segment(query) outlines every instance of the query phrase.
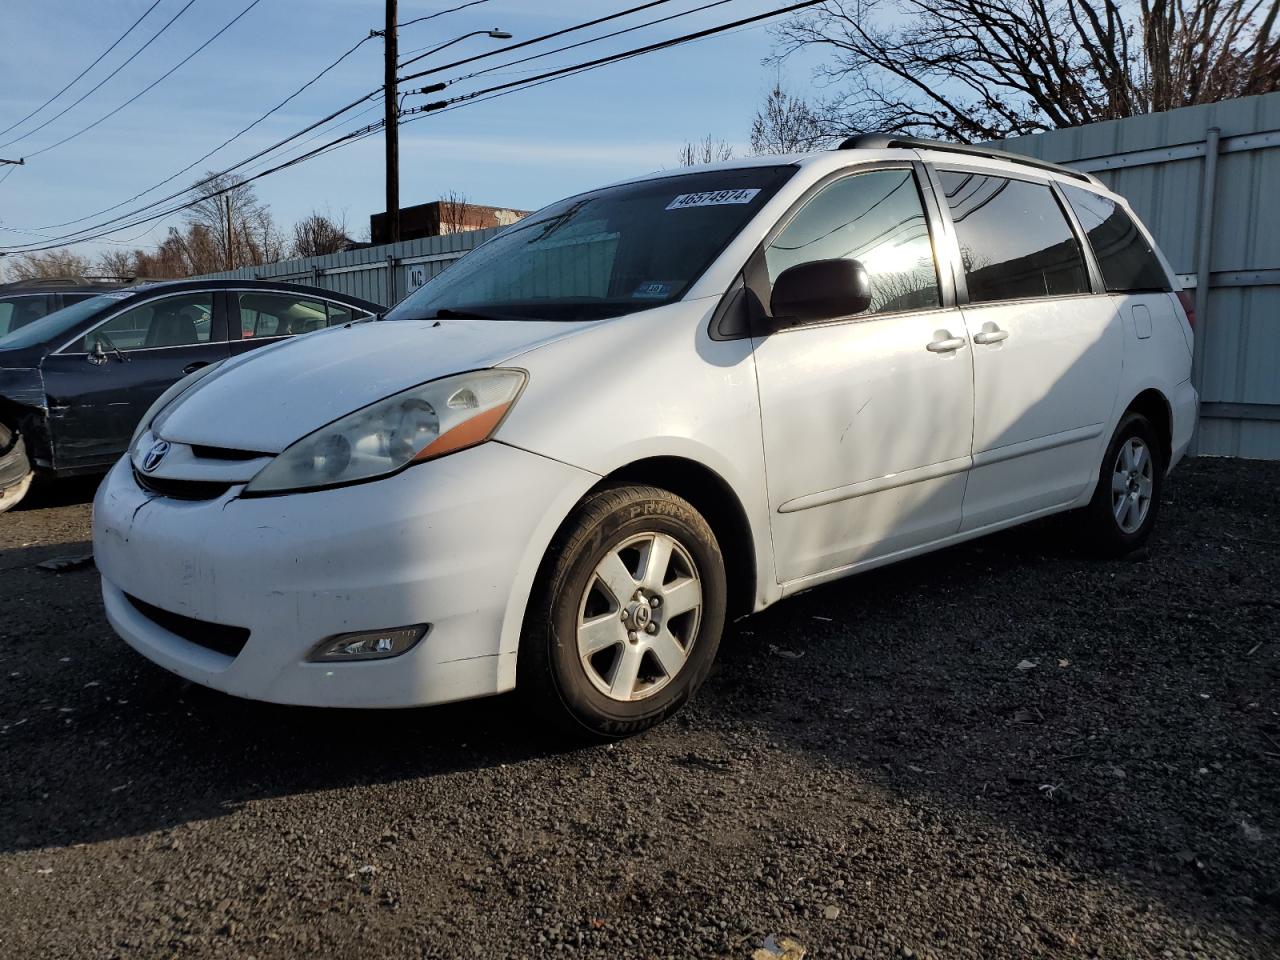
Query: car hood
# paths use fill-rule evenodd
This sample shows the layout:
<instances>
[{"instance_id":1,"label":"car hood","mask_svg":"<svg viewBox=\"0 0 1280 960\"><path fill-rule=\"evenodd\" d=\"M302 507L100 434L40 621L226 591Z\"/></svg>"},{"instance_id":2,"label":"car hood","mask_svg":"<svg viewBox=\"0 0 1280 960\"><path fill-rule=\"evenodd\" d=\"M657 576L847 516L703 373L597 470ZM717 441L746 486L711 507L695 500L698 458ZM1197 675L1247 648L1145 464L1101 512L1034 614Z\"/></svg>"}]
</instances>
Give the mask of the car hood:
<instances>
[{"instance_id":1,"label":"car hood","mask_svg":"<svg viewBox=\"0 0 1280 960\"><path fill-rule=\"evenodd\" d=\"M566 322L464 320L402 320L360 323L330 329L258 349L230 361L198 383L177 402L163 424L163 438L182 443L274 453L329 422L400 391L450 374L494 366L543 343L570 335L584 325Z\"/></svg>"}]
</instances>

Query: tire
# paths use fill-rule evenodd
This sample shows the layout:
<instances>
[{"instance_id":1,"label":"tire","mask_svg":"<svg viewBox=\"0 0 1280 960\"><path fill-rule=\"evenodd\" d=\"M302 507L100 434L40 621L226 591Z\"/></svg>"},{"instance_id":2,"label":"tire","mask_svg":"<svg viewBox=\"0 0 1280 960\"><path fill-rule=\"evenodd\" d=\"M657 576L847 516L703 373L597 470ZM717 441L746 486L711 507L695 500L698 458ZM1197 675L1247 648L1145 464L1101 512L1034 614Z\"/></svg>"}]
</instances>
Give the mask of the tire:
<instances>
[{"instance_id":1,"label":"tire","mask_svg":"<svg viewBox=\"0 0 1280 960\"><path fill-rule=\"evenodd\" d=\"M29 490L33 480L34 472L27 452L25 440L20 435L15 438L13 431L4 424L0 422L0 477L8 478L0 492L0 513L6 512L21 502Z\"/></svg>"},{"instance_id":2,"label":"tire","mask_svg":"<svg viewBox=\"0 0 1280 960\"><path fill-rule=\"evenodd\" d=\"M1130 412L1122 418L1108 446L1099 470L1098 484L1091 502L1081 513L1081 532L1086 549L1103 559L1120 557L1144 546L1150 537L1157 519L1165 470L1165 459L1155 431L1149 421L1140 414Z\"/></svg>"},{"instance_id":3,"label":"tire","mask_svg":"<svg viewBox=\"0 0 1280 960\"><path fill-rule=\"evenodd\" d=\"M714 660L725 621L726 579L720 546L706 521L686 500L653 486L621 485L602 488L586 497L565 522L547 550L526 614L517 670L519 692L534 710L566 732L598 740L622 738L652 727L678 711L702 684Z\"/></svg>"}]
</instances>

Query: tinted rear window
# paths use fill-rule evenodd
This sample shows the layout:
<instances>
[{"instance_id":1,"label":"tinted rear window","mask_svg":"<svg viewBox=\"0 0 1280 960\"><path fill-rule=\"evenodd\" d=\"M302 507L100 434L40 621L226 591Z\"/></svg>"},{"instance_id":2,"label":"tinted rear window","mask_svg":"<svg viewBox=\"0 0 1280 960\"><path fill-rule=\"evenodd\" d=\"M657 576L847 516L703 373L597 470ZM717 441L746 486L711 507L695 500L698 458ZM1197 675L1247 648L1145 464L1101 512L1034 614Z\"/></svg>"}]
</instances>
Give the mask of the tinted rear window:
<instances>
[{"instance_id":1,"label":"tinted rear window","mask_svg":"<svg viewBox=\"0 0 1280 960\"><path fill-rule=\"evenodd\" d=\"M1080 245L1055 197L1047 185L965 172L941 171L940 177L959 240L970 301L976 303L1005 300L1075 295L1092 292Z\"/></svg>"},{"instance_id":2,"label":"tinted rear window","mask_svg":"<svg viewBox=\"0 0 1280 960\"><path fill-rule=\"evenodd\" d=\"M1108 198L1083 189L1062 184L1064 193L1087 235L1102 272L1106 289L1110 292L1168 291L1172 288L1164 269L1146 238L1121 206Z\"/></svg>"}]
</instances>

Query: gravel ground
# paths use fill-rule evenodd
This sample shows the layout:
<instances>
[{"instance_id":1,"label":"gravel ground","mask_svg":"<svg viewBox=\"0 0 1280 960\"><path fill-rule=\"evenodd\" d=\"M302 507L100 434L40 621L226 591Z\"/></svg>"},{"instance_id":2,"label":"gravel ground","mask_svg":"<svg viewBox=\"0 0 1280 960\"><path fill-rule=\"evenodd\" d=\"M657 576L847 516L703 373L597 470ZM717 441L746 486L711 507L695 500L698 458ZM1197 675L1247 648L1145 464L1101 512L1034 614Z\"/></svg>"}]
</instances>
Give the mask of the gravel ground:
<instances>
[{"instance_id":1,"label":"gravel ground","mask_svg":"<svg viewBox=\"0 0 1280 960\"><path fill-rule=\"evenodd\" d=\"M131 653L104 624L92 568L50 573L38 561L87 551L90 485L60 487L0 523L0 957L461 957L750 957L771 936L792 938L814 957L1280 957L1280 498L1280 464L1215 460L1183 465L1167 487L1161 526L1149 552L1122 562L1092 563L1061 544L1062 523L1040 524L814 591L733 626L698 702L668 726L612 747L568 748L530 733L511 698L397 713L329 712L254 705L188 686Z\"/></svg>"}]
</instances>

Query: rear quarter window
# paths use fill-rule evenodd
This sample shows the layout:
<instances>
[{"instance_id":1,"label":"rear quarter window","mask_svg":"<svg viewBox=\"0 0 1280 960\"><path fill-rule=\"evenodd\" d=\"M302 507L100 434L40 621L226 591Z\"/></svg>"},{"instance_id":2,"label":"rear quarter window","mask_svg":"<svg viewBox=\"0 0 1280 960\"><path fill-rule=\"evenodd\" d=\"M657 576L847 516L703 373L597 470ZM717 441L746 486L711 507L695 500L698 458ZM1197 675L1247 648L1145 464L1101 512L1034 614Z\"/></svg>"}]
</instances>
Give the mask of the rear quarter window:
<instances>
[{"instance_id":1,"label":"rear quarter window","mask_svg":"<svg viewBox=\"0 0 1280 960\"><path fill-rule=\"evenodd\" d=\"M1061 184L1069 203L1085 232L1101 269L1106 290L1115 293L1147 291L1168 291L1172 288L1163 267L1145 236L1122 207L1107 197L1073 186Z\"/></svg>"}]
</instances>

